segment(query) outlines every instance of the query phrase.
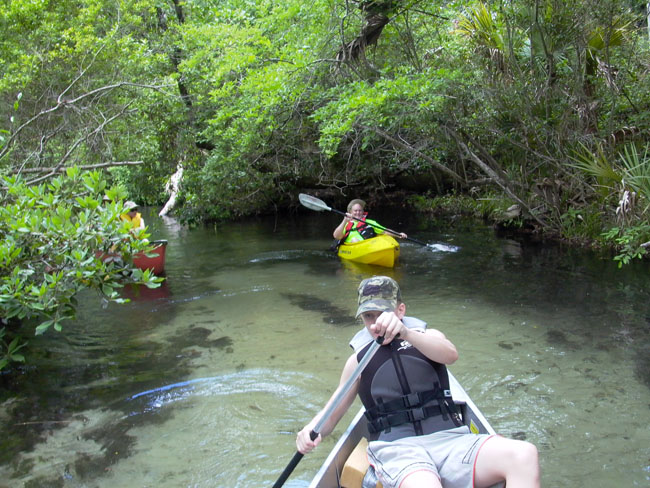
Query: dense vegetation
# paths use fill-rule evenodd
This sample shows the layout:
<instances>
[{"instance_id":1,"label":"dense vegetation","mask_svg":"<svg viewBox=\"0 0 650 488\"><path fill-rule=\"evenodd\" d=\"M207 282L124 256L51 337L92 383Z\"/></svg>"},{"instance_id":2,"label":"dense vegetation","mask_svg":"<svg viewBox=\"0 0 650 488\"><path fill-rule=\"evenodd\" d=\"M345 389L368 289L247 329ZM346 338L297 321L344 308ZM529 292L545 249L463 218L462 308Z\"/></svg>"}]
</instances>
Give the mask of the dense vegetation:
<instances>
[{"instance_id":1,"label":"dense vegetation","mask_svg":"<svg viewBox=\"0 0 650 488\"><path fill-rule=\"evenodd\" d=\"M646 1L634 0L544 0L465 2L426 0L327 1L213 0L82 0L2 0L0 14L0 173L4 178L0 197L6 212L26 211L13 202L70 167L106 170L107 183L142 204L164 204L166 182L181 166L184 170L176 213L186 222L217 221L294 205L296 192L310 190L333 198L406 191L415 207L433 211L442 206L488 213L508 224L571 239L615 246L622 264L645 254L650 235L648 208L650 197L650 48ZM24 254L20 265L3 262L4 285L15 274L30 268L43 284L47 274ZM70 197L65 203L74 216L89 209ZM13 243L20 230L5 224L2 239ZM14 315L3 297L1 304L5 322ZM99 199L96 187L83 198ZM93 247L84 243L78 261ZM61 251L73 257L74 246ZM71 287L86 286L81 278ZM14 212L7 220L22 218Z\"/></svg>"},{"instance_id":2,"label":"dense vegetation","mask_svg":"<svg viewBox=\"0 0 650 488\"><path fill-rule=\"evenodd\" d=\"M100 173L95 171L83 174L78 168L68 168L66 174L37 185L26 185L14 178L3 180L3 205L0 209L0 231L3 237L0 243L0 307L3 325L0 330L0 371L11 361L24 361L21 351L26 344L16 332L24 320L33 325L35 334L42 334L51 327L60 332L64 320L74 317L76 310L76 296L82 289L95 289L105 301L123 301L117 290L126 283L138 283L153 287L158 286L161 279L156 277L148 270L133 269L129 262L134 252L149 250L147 242L131 235L130 226L119 218L123 208L123 193L119 188L109 189ZM109 203L102 203L104 194L114 200ZM111 259L100 259L108 255Z\"/></svg>"}]
</instances>

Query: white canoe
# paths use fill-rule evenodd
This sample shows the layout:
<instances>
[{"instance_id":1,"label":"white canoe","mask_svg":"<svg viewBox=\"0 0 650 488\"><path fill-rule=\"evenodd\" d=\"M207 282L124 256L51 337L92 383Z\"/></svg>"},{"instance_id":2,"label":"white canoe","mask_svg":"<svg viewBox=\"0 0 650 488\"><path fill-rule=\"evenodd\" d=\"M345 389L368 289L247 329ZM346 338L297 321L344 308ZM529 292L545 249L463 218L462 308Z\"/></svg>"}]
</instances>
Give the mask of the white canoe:
<instances>
[{"instance_id":1,"label":"white canoe","mask_svg":"<svg viewBox=\"0 0 650 488\"><path fill-rule=\"evenodd\" d=\"M363 437L369 437L363 407L354 418L347 429L338 441L316 475L310 483L309 488L336 488L340 487L339 480L346 460ZM450 371L449 373L450 388L455 402L461 413L464 424L469 426L472 433L480 433L495 434L494 430L463 388Z\"/></svg>"}]
</instances>

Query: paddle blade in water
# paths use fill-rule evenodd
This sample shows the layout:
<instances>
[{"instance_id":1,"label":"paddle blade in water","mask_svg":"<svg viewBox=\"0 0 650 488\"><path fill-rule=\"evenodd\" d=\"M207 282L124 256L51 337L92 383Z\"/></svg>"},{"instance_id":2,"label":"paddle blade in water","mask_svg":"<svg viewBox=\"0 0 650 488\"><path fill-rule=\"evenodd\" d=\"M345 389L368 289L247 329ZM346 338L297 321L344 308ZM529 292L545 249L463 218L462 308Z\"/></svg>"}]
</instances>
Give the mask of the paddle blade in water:
<instances>
[{"instance_id":1,"label":"paddle blade in water","mask_svg":"<svg viewBox=\"0 0 650 488\"><path fill-rule=\"evenodd\" d=\"M427 247L434 250L442 252L457 252L460 248L457 246L442 244L427 244Z\"/></svg>"}]
</instances>

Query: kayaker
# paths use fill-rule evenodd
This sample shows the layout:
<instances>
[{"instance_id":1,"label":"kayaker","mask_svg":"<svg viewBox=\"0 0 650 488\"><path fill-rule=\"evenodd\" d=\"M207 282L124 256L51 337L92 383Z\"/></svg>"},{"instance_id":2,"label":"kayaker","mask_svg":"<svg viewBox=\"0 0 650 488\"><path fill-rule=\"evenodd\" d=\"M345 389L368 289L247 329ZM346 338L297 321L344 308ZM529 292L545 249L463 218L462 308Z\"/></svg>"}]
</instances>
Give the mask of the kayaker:
<instances>
[{"instance_id":1,"label":"kayaker","mask_svg":"<svg viewBox=\"0 0 650 488\"><path fill-rule=\"evenodd\" d=\"M385 232L392 236L404 239L407 238L407 234L403 233L396 234L386 230L382 226L372 219L367 219L367 212L364 211L366 204L362 199L352 199L347 206L347 212L341 223L335 229L333 233L334 238L339 240L339 244L356 242L376 236Z\"/></svg>"},{"instance_id":2,"label":"kayaker","mask_svg":"<svg viewBox=\"0 0 650 488\"><path fill-rule=\"evenodd\" d=\"M298 433L296 443L299 452L306 454L319 444L324 436L330 434L358 394L365 408L371 435L367 452L369 460L384 488L440 488L482 488L505 482L508 488L539 488L540 474L537 448L532 443L485 434L474 434L460 422L449 389L446 365L454 363L458 357L456 347L440 330L426 328L426 324L418 319L406 316L406 305L402 302L399 284L389 277L375 276L362 281L358 288L357 318L361 317L365 327L354 336L350 344L355 351L346 362L342 373L339 389L345 384L376 337L383 336L384 341L349 392L343 398L322 427L319 436L312 442L310 434L319 419L336 397L336 390L324 409Z\"/></svg>"},{"instance_id":3,"label":"kayaker","mask_svg":"<svg viewBox=\"0 0 650 488\"><path fill-rule=\"evenodd\" d=\"M125 221L130 223L131 227L131 232L137 237L140 233L145 227L144 220L141 215L138 211L138 206L135 202L131 201L127 201L123 207L128 211L120 216L121 220Z\"/></svg>"}]
</instances>

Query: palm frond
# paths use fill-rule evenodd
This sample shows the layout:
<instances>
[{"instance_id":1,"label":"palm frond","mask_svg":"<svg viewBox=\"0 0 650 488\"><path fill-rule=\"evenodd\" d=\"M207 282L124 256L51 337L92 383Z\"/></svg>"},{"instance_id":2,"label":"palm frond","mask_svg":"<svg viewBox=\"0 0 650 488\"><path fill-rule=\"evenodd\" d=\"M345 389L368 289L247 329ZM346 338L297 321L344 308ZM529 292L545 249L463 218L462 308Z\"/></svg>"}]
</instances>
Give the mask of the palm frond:
<instances>
[{"instance_id":1,"label":"palm frond","mask_svg":"<svg viewBox=\"0 0 650 488\"><path fill-rule=\"evenodd\" d=\"M623 178L627 186L650 202L650 144L646 145L642 157L638 152L637 147L633 144L627 144L624 148L624 152L619 153L620 160L622 164L622 169L624 174Z\"/></svg>"},{"instance_id":2,"label":"palm frond","mask_svg":"<svg viewBox=\"0 0 650 488\"><path fill-rule=\"evenodd\" d=\"M610 162L609 158L605 153L601 144L597 145L594 152L583 144L580 144L580 150L575 152L575 156L570 157L576 163L569 165L595 178L600 186L612 188L622 181L623 177L614 165Z\"/></svg>"}]
</instances>

